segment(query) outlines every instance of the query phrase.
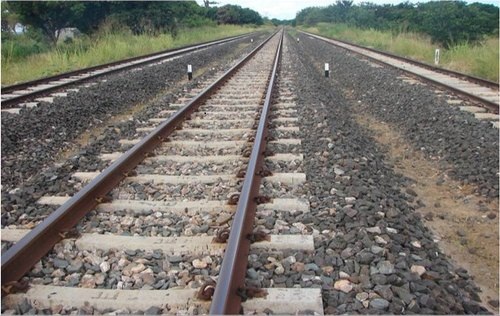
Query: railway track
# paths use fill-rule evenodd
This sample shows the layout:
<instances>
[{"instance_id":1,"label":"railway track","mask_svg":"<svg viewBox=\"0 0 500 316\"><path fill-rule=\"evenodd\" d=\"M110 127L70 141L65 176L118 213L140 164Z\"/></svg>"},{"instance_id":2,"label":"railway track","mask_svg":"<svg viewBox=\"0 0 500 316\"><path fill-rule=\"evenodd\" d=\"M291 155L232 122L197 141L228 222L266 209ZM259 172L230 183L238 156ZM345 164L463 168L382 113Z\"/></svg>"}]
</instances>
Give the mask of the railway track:
<instances>
[{"instance_id":1,"label":"railway track","mask_svg":"<svg viewBox=\"0 0 500 316\"><path fill-rule=\"evenodd\" d=\"M2 110L12 113L18 113L20 108L27 107L35 107L39 101L52 102L54 97L62 97L66 96L68 92L77 91L77 86L86 83L92 85L91 80L117 72L134 69L138 70L142 67L150 65L160 64L189 53L233 41L250 36L250 33L238 36L230 37L218 40L197 44L136 57L91 67L77 70L28 82L2 87L1 92L1 102Z\"/></svg>"},{"instance_id":2,"label":"railway track","mask_svg":"<svg viewBox=\"0 0 500 316\"><path fill-rule=\"evenodd\" d=\"M366 60L343 64L346 59L338 58L339 69L337 82L323 78L317 62L330 56L332 47L309 37L299 43L275 33L241 62L214 82L210 79L188 92L190 85L184 86L182 95L169 93L154 102L155 106L132 116L133 124L110 125L104 134L113 136L96 145L98 149L82 156L89 162L61 167L61 172L50 172L40 189L47 193L39 199L32 197L25 211L18 201L30 193L29 188L14 188L2 206L2 312L8 314L60 313L97 314L103 313L196 314L279 313L283 314L388 313L446 314L475 313L487 311L476 303L478 290L464 269L453 267L439 249L403 193L423 195L405 189L405 182L384 163L370 135L351 118L352 104L343 100L336 86L347 83L357 65L366 66ZM461 124L469 115L451 108L437 97L447 118L458 116ZM377 68L367 67L355 74L359 80L378 80ZM413 85L408 98L417 98L427 87ZM382 69L392 74L386 86L393 86L392 81L404 85L393 71ZM449 143L461 145L460 135L450 133ZM56 177L61 191L46 189ZM473 136L477 124L460 126ZM385 103L367 96L377 106L386 107ZM491 126L481 123L479 127L491 134ZM37 199L41 212L31 212ZM428 118L434 114L416 106ZM43 222L39 220L56 208ZM471 154L473 162L482 159ZM485 142L493 143L488 133ZM78 192L71 197L64 192ZM468 209L472 202L466 196Z\"/></svg>"},{"instance_id":3,"label":"railway track","mask_svg":"<svg viewBox=\"0 0 500 316\"><path fill-rule=\"evenodd\" d=\"M437 67L398 56L347 42L329 38L306 32L298 31L301 33L361 55L377 62L382 63L397 68L426 81L437 85L445 89L468 99L495 114L499 114L499 104L500 100L499 87L498 83L493 82ZM498 121L498 115L493 115L485 112L478 107L462 108L477 114L476 116L480 119Z\"/></svg>"},{"instance_id":4,"label":"railway track","mask_svg":"<svg viewBox=\"0 0 500 316\"><path fill-rule=\"evenodd\" d=\"M72 177L84 187L73 197L47 196L40 199L39 204L63 204L44 221L31 230L10 228L2 230L2 242L15 243L2 256L2 288L4 308L20 311L49 310L53 312L109 312L142 311L148 313L212 313L267 312L284 313L323 312L320 289L287 288L259 287L248 276L247 268L253 257L271 252L278 256L289 251L308 253L314 250L313 237L302 233L288 234L267 229L260 218L253 224L254 215L272 212L309 212L309 204L300 194L305 178L301 165L300 142L297 138L297 116L289 79L282 78L273 104L273 89L280 60L283 37L281 33L274 35L223 76L185 104L172 104L136 131L140 139L125 139L120 142L126 152L103 154L102 159L112 161L111 165L100 174L79 170ZM283 274L285 269L275 258L266 267L270 273ZM18 282L21 278L31 286L26 293L15 291L24 284Z\"/></svg>"}]
</instances>

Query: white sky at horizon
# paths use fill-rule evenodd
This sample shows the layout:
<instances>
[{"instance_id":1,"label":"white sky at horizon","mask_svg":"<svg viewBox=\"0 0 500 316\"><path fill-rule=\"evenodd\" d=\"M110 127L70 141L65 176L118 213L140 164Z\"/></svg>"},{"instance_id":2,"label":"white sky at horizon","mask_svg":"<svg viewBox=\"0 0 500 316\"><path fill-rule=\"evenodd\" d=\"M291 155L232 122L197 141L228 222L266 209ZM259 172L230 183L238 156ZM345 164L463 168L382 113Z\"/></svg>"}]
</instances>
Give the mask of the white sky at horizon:
<instances>
[{"instance_id":1,"label":"white sky at horizon","mask_svg":"<svg viewBox=\"0 0 500 316\"><path fill-rule=\"evenodd\" d=\"M258 12L264 17L271 18L269 19L276 18L282 20L289 20L295 18L297 12L306 7L319 6L327 6L335 2L335 0L276 0L272 1L268 0L214 0L219 3L215 6L220 6L228 4L239 5L242 7L250 8ZM377 4L396 4L406 2L403 0L374 0L370 1L362 0L354 0L355 5L364 2L369 2ZM477 2L499 6L500 0L474 0L476 1L467 0L466 3L472 3ZM428 0L409 1L413 3L422 2L428 2ZM203 0L195 0L198 4L203 5Z\"/></svg>"}]
</instances>

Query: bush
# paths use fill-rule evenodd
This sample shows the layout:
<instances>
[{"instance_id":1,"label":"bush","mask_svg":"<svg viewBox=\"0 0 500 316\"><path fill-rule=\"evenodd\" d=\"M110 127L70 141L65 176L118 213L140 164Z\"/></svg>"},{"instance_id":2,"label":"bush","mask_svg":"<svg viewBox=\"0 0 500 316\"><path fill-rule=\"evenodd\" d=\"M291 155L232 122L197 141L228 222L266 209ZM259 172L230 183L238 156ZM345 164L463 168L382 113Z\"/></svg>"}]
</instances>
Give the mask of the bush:
<instances>
[{"instance_id":1,"label":"bush","mask_svg":"<svg viewBox=\"0 0 500 316\"><path fill-rule=\"evenodd\" d=\"M50 49L49 45L43 42L40 42L24 34L10 36L4 40L2 38L1 56L3 63L7 60L12 61L17 61L27 57L28 56L48 51Z\"/></svg>"}]
</instances>

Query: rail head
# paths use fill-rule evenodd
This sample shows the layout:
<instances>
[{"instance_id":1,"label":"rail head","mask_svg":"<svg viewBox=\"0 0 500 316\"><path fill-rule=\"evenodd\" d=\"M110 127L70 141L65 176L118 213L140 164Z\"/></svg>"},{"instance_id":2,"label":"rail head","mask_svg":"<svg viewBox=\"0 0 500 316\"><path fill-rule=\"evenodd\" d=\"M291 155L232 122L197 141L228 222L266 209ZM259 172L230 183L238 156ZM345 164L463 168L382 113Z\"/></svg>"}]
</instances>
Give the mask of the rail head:
<instances>
[{"instance_id":1,"label":"rail head","mask_svg":"<svg viewBox=\"0 0 500 316\"><path fill-rule=\"evenodd\" d=\"M261 179L260 172L263 164L266 142L268 119L275 79L277 74L281 53L284 31L282 30L272 69L261 116L256 133L254 146L253 146L235 215L233 221L222 264L210 310L210 314L214 315L229 314L240 314L241 310L241 298L238 294L238 290L244 286L250 243L248 235L252 233L255 214L257 206L256 197L258 196Z\"/></svg>"},{"instance_id":2,"label":"rail head","mask_svg":"<svg viewBox=\"0 0 500 316\"><path fill-rule=\"evenodd\" d=\"M275 32L247 55L240 60L232 67L172 116L160 125L146 137L130 149L75 195L51 214L18 242L11 247L1 257L2 289L2 296L8 294L5 290L5 285L17 281L25 274L46 254L50 251L55 244L63 239L87 213L94 209L111 190L133 169L143 160L167 137L193 112L214 92L266 44L277 32Z\"/></svg>"}]
</instances>

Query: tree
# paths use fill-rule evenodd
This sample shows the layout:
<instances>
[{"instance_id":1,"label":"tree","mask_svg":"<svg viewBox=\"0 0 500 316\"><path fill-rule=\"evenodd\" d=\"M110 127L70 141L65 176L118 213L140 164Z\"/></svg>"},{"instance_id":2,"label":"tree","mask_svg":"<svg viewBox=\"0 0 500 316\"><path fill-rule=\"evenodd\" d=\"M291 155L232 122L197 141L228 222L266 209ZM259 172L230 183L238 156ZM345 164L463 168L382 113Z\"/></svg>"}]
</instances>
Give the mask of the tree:
<instances>
[{"instance_id":1,"label":"tree","mask_svg":"<svg viewBox=\"0 0 500 316\"><path fill-rule=\"evenodd\" d=\"M205 0L203 0L205 8L207 8L207 9L211 6L209 5L214 5L219 3L215 1Z\"/></svg>"},{"instance_id":2,"label":"tree","mask_svg":"<svg viewBox=\"0 0 500 316\"><path fill-rule=\"evenodd\" d=\"M17 14L13 13L9 6L8 2L4 2L3 4L2 2L1 13L1 31L4 33L14 33L15 31L15 26L17 22L18 24L19 18Z\"/></svg>"},{"instance_id":3,"label":"tree","mask_svg":"<svg viewBox=\"0 0 500 316\"><path fill-rule=\"evenodd\" d=\"M106 9L108 4L104 2L56 1L15 1L9 2L9 6L17 15L22 24L41 30L47 39L54 44L57 43L59 30L66 27L76 27L85 31L96 27L106 15Z\"/></svg>"},{"instance_id":4,"label":"tree","mask_svg":"<svg viewBox=\"0 0 500 316\"><path fill-rule=\"evenodd\" d=\"M255 24L259 25L263 24L263 20L259 13L255 11L248 8L243 8L239 6L235 5L225 5L217 9L217 22L220 24Z\"/></svg>"},{"instance_id":5,"label":"tree","mask_svg":"<svg viewBox=\"0 0 500 316\"><path fill-rule=\"evenodd\" d=\"M410 31L424 33L430 36L432 40L445 46L455 43L467 41L472 42L480 40L485 35L498 35L499 8L493 5L475 3L468 5L464 2L458 1L435 1L413 4L406 2L395 5L386 4L380 5L364 2L355 6L351 0L337 0L334 4L324 7L308 7L298 12L295 19L297 24L312 25L322 22L337 23L344 23L361 28L372 28L382 30L389 30L395 33Z\"/></svg>"}]
</instances>

